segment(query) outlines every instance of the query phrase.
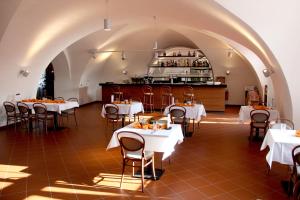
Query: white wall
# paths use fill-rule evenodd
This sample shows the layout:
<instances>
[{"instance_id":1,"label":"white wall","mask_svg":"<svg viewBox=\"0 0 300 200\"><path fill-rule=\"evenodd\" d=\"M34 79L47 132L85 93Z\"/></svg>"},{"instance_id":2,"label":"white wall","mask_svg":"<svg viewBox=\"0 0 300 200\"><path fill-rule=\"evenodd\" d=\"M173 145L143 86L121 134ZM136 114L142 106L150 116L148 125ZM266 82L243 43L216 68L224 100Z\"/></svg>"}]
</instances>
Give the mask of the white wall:
<instances>
[{"instance_id":1,"label":"white wall","mask_svg":"<svg viewBox=\"0 0 300 200\"><path fill-rule=\"evenodd\" d=\"M291 0L287 3L269 0L240 1L236 0L203 1L193 0L188 1L176 0L153 1L143 0L131 0L126 2L126 6L118 1L111 0L110 5L111 14L114 28L112 32L106 32L102 31L103 39L99 44L94 44L93 48L105 49L116 41L146 26L154 28L152 15L158 15L158 27L169 28L173 25L184 26L190 29L213 32L230 39L254 52L268 68L274 67L275 73L272 78L276 95L276 101L282 114L289 118L293 116L296 126L300 126L299 97L297 90L297 76L299 69L293 66L299 66L300 62L297 58L299 43L299 28L298 17L299 3L295 0ZM9 13L5 13L6 18L1 23L2 27L6 27L0 34L2 36L0 44L0 65L1 71L0 80L6 84L0 86L1 95L0 100L2 102L19 92L26 97L34 97L40 76L48 64L62 51L75 42L92 33L102 29L102 21L105 12L104 1L94 0L72 0L72 4L67 0L47 0L43 1L31 0L25 0L10 9L0 7L0 13L7 9ZM77 60L71 56L70 49L68 49L71 61L79 61L74 69L75 64L71 63L72 68L70 68L72 84L78 87L90 56L86 53L88 49L81 49L83 59ZM148 44L147 48L152 49L151 43L156 36L152 34L139 41ZM19 75L19 70L26 65L31 72L29 76L25 78ZM195 39L190 40L196 43ZM288 11L283 14L283 10ZM146 37L148 32L144 32ZM262 72L256 71L257 74Z\"/></svg>"}]
</instances>

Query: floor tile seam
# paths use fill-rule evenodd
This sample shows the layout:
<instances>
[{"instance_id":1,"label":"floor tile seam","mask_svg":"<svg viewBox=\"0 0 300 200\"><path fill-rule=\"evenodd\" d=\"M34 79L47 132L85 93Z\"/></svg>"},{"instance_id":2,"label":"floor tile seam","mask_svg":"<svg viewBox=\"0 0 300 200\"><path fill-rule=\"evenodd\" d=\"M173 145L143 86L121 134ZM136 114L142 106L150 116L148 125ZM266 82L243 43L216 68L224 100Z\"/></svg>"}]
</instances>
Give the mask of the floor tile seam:
<instances>
[{"instance_id":1,"label":"floor tile seam","mask_svg":"<svg viewBox=\"0 0 300 200\"><path fill-rule=\"evenodd\" d=\"M28 167L29 169L29 154L30 140L27 140L27 144L26 159L26 164ZM28 177L26 177L26 198L24 199L27 199L28 193Z\"/></svg>"},{"instance_id":2,"label":"floor tile seam","mask_svg":"<svg viewBox=\"0 0 300 200\"><path fill-rule=\"evenodd\" d=\"M47 165L47 161L46 157L45 148L44 140L45 139L41 138L41 142L43 155L43 161L46 172L48 183L49 191L51 200L53 198L52 194L52 190L51 183L50 179Z\"/></svg>"},{"instance_id":3,"label":"floor tile seam","mask_svg":"<svg viewBox=\"0 0 300 200\"><path fill-rule=\"evenodd\" d=\"M75 194L77 200L79 200L78 193L77 195L77 190L74 185L72 181L71 177L68 170L67 169L66 164L61 152L60 148L58 144L55 136L53 136L53 139L57 148L57 149L59 156L64 168L64 170L67 176L67 178L70 182L70 184L74 190L74 194Z\"/></svg>"},{"instance_id":4,"label":"floor tile seam","mask_svg":"<svg viewBox=\"0 0 300 200\"><path fill-rule=\"evenodd\" d=\"M254 195L258 196L262 196L258 194L253 192L254 191L249 190L248 187L240 187L248 191L249 192L254 193ZM274 193L279 193L277 190L272 189L270 190Z\"/></svg>"},{"instance_id":5,"label":"floor tile seam","mask_svg":"<svg viewBox=\"0 0 300 200\"><path fill-rule=\"evenodd\" d=\"M8 173L9 170L8 170L10 166L11 162L15 147L16 143L16 139L15 137L12 149L10 153L9 159L8 160L8 164L6 168L6 173L4 175L4 179L7 179ZM2 192L4 188L4 183L0 184L2 185L1 188L0 193L0 197L2 194Z\"/></svg>"},{"instance_id":6,"label":"floor tile seam","mask_svg":"<svg viewBox=\"0 0 300 200\"><path fill-rule=\"evenodd\" d=\"M70 145L74 153L74 154L79 161L81 166L82 166L86 174L86 175L90 176L91 175L88 171L86 167L83 163L81 158L80 157L76 152L77 152L75 147L74 144L75 143L70 142Z\"/></svg>"}]
</instances>

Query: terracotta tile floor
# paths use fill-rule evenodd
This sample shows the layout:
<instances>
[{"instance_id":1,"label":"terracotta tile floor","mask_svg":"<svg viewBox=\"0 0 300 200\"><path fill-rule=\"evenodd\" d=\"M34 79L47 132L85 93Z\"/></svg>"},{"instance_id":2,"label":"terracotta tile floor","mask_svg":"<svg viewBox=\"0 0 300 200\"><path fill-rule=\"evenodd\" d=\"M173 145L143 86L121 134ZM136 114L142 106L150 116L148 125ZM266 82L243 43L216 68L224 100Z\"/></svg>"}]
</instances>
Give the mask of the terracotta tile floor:
<instances>
[{"instance_id":1,"label":"terracotta tile floor","mask_svg":"<svg viewBox=\"0 0 300 200\"><path fill-rule=\"evenodd\" d=\"M146 181L145 192L140 192L140 180L130 177L130 168L127 172L122 191L119 187L121 167L120 149L105 151L111 135L111 127L106 127L106 121L100 117L101 104L92 104L79 108L78 113L79 126L76 128L72 119L66 124L69 128L45 134L36 131L28 134L25 129L19 128L16 133L12 128L0 130L0 199L36 199L40 200L49 199L67 199L78 200L85 199L89 200L104 199L218 199L226 200L243 199L288 199L281 186L281 181L288 178L287 168L275 163L270 174L266 174L266 167L265 156L267 151L259 152L261 142L256 142L250 145L247 140L249 127L238 123L237 119L238 108L227 109L225 113L219 112L208 113L208 117L203 120L192 137L186 138L184 142L176 147L176 151L172 156L170 165L168 160L163 163L165 172L159 181Z\"/></svg>"}]
</instances>

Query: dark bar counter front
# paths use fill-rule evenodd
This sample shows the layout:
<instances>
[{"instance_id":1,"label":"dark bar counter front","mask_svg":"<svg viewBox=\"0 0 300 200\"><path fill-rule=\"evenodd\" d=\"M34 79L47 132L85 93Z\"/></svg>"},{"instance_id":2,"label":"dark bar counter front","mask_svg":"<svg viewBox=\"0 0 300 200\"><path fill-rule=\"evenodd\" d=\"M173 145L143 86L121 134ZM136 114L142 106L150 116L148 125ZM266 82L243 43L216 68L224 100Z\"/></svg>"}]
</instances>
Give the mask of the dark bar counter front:
<instances>
[{"instance_id":1,"label":"dark bar counter front","mask_svg":"<svg viewBox=\"0 0 300 200\"><path fill-rule=\"evenodd\" d=\"M161 104L160 87L164 85L170 86L172 89L173 96L181 102L183 102L184 87L188 85L193 87L194 97L197 102L202 102L204 106L207 111L225 111L225 94L226 84L217 85L199 84L180 84L156 83L154 84L147 84L153 88L154 98L154 105L155 109L161 109ZM131 84L103 83L98 84L102 87L102 103L108 103L111 101L112 87L114 85L119 85L123 94L124 99L138 99L143 100L143 93L142 88L144 84Z\"/></svg>"}]
</instances>

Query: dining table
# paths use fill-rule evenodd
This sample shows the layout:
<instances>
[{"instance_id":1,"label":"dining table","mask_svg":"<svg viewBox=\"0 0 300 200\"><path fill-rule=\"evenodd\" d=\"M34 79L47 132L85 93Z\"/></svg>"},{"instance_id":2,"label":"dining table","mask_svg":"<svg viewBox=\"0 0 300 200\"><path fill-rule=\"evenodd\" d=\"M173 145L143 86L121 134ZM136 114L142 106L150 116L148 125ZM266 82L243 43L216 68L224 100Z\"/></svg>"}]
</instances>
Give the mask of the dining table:
<instances>
[{"instance_id":1,"label":"dining table","mask_svg":"<svg viewBox=\"0 0 300 200\"><path fill-rule=\"evenodd\" d=\"M239 120L244 123L245 122L250 122L251 120L250 112L255 109L253 106L241 106L239 113ZM270 114L269 121L275 121L280 118L280 114L279 114L278 110L274 109L275 108L270 108L266 107L267 111L268 110Z\"/></svg>"},{"instance_id":2,"label":"dining table","mask_svg":"<svg viewBox=\"0 0 300 200\"><path fill-rule=\"evenodd\" d=\"M117 137L117 134L122 131L126 131L135 132L141 135L145 140L145 146L144 150L147 151L151 151L155 152L162 153L161 163L161 167L160 169L156 169L158 178L162 175L164 171L162 168L162 160L164 160L170 156L175 150L175 146L178 144L182 143L184 139L182 130L181 125L177 124L170 124L170 128L166 129L157 129L155 130L151 129L135 128L135 123L139 123L138 122L134 122L122 128L115 131L112 136L107 146L107 150L118 147L120 146L119 141Z\"/></svg>"},{"instance_id":3,"label":"dining table","mask_svg":"<svg viewBox=\"0 0 300 200\"><path fill-rule=\"evenodd\" d=\"M292 152L292 150L295 146L300 145L300 137L296 137L296 130L280 129L269 129L266 134L260 149L261 151L269 147L269 150L266 156L266 160L268 164L270 169L271 169L272 165L273 162L277 162L286 165L293 165Z\"/></svg>"},{"instance_id":4,"label":"dining table","mask_svg":"<svg viewBox=\"0 0 300 200\"><path fill-rule=\"evenodd\" d=\"M76 101L65 101L62 103L54 103L39 102L42 103L46 106L48 112L52 112L54 115L54 127L57 128L59 127L58 119L58 115L62 113L62 111L70 109L79 107L79 103ZM22 101L22 103L24 103L28 106L30 110L33 110L33 104L38 102L34 102Z\"/></svg>"},{"instance_id":5,"label":"dining table","mask_svg":"<svg viewBox=\"0 0 300 200\"><path fill-rule=\"evenodd\" d=\"M141 112L144 113L144 108L142 102L134 101L126 103L125 104L125 100L124 102L114 102L115 105L117 105L119 110L118 113L120 115L128 116L130 122L130 118L135 117L135 115ZM104 119L105 118L106 112L104 106L105 106L104 104L102 108L101 115ZM122 121L122 127L124 127L125 123L125 119L123 116Z\"/></svg>"},{"instance_id":6,"label":"dining table","mask_svg":"<svg viewBox=\"0 0 300 200\"><path fill-rule=\"evenodd\" d=\"M193 122L193 133L195 130L195 122L200 122L200 121L202 117L206 117L206 111L203 105L204 104L194 104L183 103L179 104L173 104L166 107L164 111L164 115L167 116L169 113L169 109L172 105L176 105L184 107L186 111L185 117L192 120Z\"/></svg>"}]
</instances>

